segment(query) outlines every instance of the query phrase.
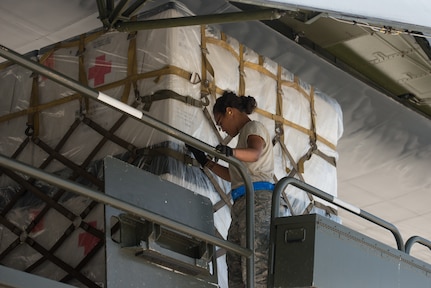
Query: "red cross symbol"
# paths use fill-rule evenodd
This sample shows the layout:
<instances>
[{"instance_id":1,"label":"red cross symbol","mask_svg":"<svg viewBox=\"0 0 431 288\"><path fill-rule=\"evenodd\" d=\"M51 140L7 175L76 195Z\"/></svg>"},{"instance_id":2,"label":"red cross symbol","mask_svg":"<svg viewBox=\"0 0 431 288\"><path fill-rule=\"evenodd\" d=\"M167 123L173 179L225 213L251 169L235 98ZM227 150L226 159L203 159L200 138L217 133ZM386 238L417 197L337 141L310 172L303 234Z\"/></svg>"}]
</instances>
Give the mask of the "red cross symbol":
<instances>
[{"instance_id":1,"label":"red cross symbol","mask_svg":"<svg viewBox=\"0 0 431 288\"><path fill-rule=\"evenodd\" d=\"M100 240L99 238L87 232L79 234L78 245L78 247L84 247L84 255L86 256L96 245ZM97 221L93 221L88 223L90 226L95 227L97 226Z\"/></svg>"},{"instance_id":2,"label":"red cross symbol","mask_svg":"<svg viewBox=\"0 0 431 288\"><path fill-rule=\"evenodd\" d=\"M88 78L89 80L94 79L94 86L97 86L104 83L105 81L105 75L111 72L111 62L105 61L105 55L101 55L103 56L96 57L96 61L95 66L89 68L89 74Z\"/></svg>"},{"instance_id":3,"label":"red cross symbol","mask_svg":"<svg viewBox=\"0 0 431 288\"><path fill-rule=\"evenodd\" d=\"M38 223L35 225L31 231L31 233L35 233L35 234L43 230L44 228L44 218L41 218ZM35 219L40 212L40 210L35 210L33 209L29 211L29 220L32 221Z\"/></svg>"}]
</instances>

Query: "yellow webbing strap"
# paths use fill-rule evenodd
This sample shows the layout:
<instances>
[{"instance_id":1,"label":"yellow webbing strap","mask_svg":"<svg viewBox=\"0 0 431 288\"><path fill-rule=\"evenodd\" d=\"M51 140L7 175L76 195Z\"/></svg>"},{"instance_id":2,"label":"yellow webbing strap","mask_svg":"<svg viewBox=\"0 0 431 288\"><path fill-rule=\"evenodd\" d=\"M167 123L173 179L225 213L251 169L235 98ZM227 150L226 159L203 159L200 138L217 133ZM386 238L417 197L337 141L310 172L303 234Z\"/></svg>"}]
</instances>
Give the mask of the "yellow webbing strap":
<instances>
[{"instance_id":1,"label":"yellow webbing strap","mask_svg":"<svg viewBox=\"0 0 431 288\"><path fill-rule=\"evenodd\" d=\"M54 48L49 51L42 56L40 61L43 63L47 59L58 49L75 47L78 46L78 50L77 54L78 58L78 68L79 74L78 76L79 82L88 87L88 82L84 63L85 45L90 42L93 41L105 33L104 29L90 34L84 34L80 35L79 39L74 41L65 41L55 44ZM79 94L75 94L70 96L63 98L64 101L53 101L45 105L39 105L37 110L41 111L47 108L53 107L74 100L78 99L80 102L80 110L88 110L90 106L89 103L90 101L88 97L83 97Z\"/></svg>"},{"instance_id":2,"label":"yellow webbing strap","mask_svg":"<svg viewBox=\"0 0 431 288\"><path fill-rule=\"evenodd\" d=\"M276 121L283 123L283 124L302 132L305 134L309 135L311 132L307 129L295 123L283 118L282 116L270 113L270 112L264 110L257 107L254 111L261 115L273 120Z\"/></svg>"},{"instance_id":3,"label":"yellow webbing strap","mask_svg":"<svg viewBox=\"0 0 431 288\"><path fill-rule=\"evenodd\" d=\"M132 80L138 80L140 79L156 77L154 81L159 82L162 76L169 75L173 74L183 78L194 84L201 82L201 79L198 77L193 77L195 76L199 76L195 74L197 73L192 73L185 70L179 67L172 65L168 65L163 68L156 70L148 72L137 74L138 75L132 77Z\"/></svg>"},{"instance_id":4,"label":"yellow webbing strap","mask_svg":"<svg viewBox=\"0 0 431 288\"><path fill-rule=\"evenodd\" d=\"M310 98L311 127L309 131L313 132L309 134L310 138L310 148L306 154L298 161L299 172L303 174L304 168L304 163L311 158L312 154L316 154L317 155L335 167L336 167L336 161L335 157L331 157L325 154L317 148L317 140L318 140L327 145L331 148L335 150L335 148L328 145L329 142L322 141L323 138L319 137L316 130L316 115L314 107L314 89L311 89Z\"/></svg>"},{"instance_id":5,"label":"yellow webbing strap","mask_svg":"<svg viewBox=\"0 0 431 288\"><path fill-rule=\"evenodd\" d=\"M45 63L46 60L54 54L55 50L56 49L52 49L50 50L41 56L39 61L41 64Z\"/></svg>"},{"instance_id":6,"label":"yellow webbing strap","mask_svg":"<svg viewBox=\"0 0 431 288\"><path fill-rule=\"evenodd\" d=\"M296 164L293 158L284 143L284 131L283 122L275 120L275 136L273 140L273 146L278 142L282 150L282 154L286 156L294 169L290 171L286 164L285 166L286 171L292 178L296 173L297 169L296 168ZM281 74L282 70L280 65L278 65L277 70L277 75L276 79L277 86L276 113L279 119L283 119L282 114L283 116L283 104ZM281 195L287 205L291 215L295 215L293 208L289 200L285 190L283 190ZM263 59L259 58L259 63L263 63ZM266 68L262 71L269 71ZM300 173L299 176L302 180L302 176ZM278 181L275 176L274 174L274 179Z\"/></svg>"},{"instance_id":7,"label":"yellow webbing strap","mask_svg":"<svg viewBox=\"0 0 431 288\"><path fill-rule=\"evenodd\" d=\"M67 96L63 98L52 101L48 103L41 104L33 107L30 107L27 109L11 113L1 116L0 117L0 123L12 120L12 119L20 117L26 115L33 114L33 113L54 107L79 99L81 97L77 94L72 94L74 95Z\"/></svg>"},{"instance_id":8,"label":"yellow webbing strap","mask_svg":"<svg viewBox=\"0 0 431 288\"><path fill-rule=\"evenodd\" d=\"M300 180L304 182L305 182L303 175L300 173L298 173L298 166L295 162L292 156L285 145L277 135L274 139L273 142L275 143L279 143L283 153L285 155L288 157L290 163L292 164L293 168L291 171L285 171L290 174L288 175L291 177L297 175ZM329 206L327 206L319 202L315 201L314 200L313 195L309 193L306 193L308 198L309 198L310 202L309 204L304 211L303 214L308 214L314 206L315 206L324 210L328 213L332 214L337 215L337 210ZM290 205L286 194L286 196L282 196L284 197L286 202ZM288 208L291 210L292 215L294 215L291 207ZM322 153L324 155L327 157L326 155ZM334 161L334 165L335 167L335 163Z\"/></svg>"},{"instance_id":9,"label":"yellow webbing strap","mask_svg":"<svg viewBox=\"0 0 431 288\"><path fill-rule=\"evenodd\" d=\"M281 85L280 80L281 82L281 67L282 66L278 65L277 70L277 87L276 91L277 95L276 102L276 114L282 118L283 114L283 101ZM276 123L276 129L280 130L279 131L275 131L279 133L281 142L282 141L284 141L284 132L283 123L279 121L275 121Z\"/></svg>"},{"instance_id":10,"label":"yellow webbing strap","mask_svg":"<svg viewBox=\"0 0 431 288\"><path fill-rule=\"evenodd\" d=\"M85 47L86 43L85 40L85 36L84 34L80 36L80 37L78 53L79 59L79 82L83 84L84 86L88 86L88 81L84 63ZM82 97L78 100L80 101L80 106L81 112L85 111L90 112L89 110L90 106L89 101L89 97Z\"/></svg>"},{"instance_id":11,"label":"yellow webbing strap","mask_svg":"<svg viewBox=\"0 0 431 288\"><path fill-rule=\"evenodd\" d=\"M306 154L301 157L298 162L298 172L303 173L304 173L304 163L310 159L313 153L317 148L316 137L317 139L316 130L315 119L314 98L314 89L312 88L311 87L309 100L310 106L310 129L311 133L309 135L310 140L309 141L310 147Z\"/></svg>"},{"instance_id":12,"label":"yellow webbing strap","mask_svg":"<svg viewBox=\"0 0 431 288\"><path fill-rule=\"evenodd\" d=\"M282 119L283 111L283 102L281 86L280 79L281 81L281 67L282 66L278 65L277 74L277 87L276 91L277 95L276 102L276 115L280 117L277 119ZM283 123L279 121L275 120L275 135L276 135L273 141L274 146L276 143L276 141L284 144L284 130ZM288 169L286 164L286 171ZM288 153L287 148L286 151ZM282 152L286 152L284 151L282 150ZM284 148L286 148L285 145Z\"/></svg>"},{"instance_id":13,"label":"yellow webbing strap","mask_svg":"<svg viewBox=\"0 0 431 288\"><path fill-rule=\"evenodd\" d=\"M213 99L217 98L216 97L215 84L215 75L214 70L207 58L208 51L207 46L206 27L205 25L201 25L201 79L202 77L201 86L201 93L206 95L208 94L212 95ZM207 71L212 77L212 81L210 82L207 77Z\"/></svg>"},{"instance_id":14,"label":"yellow webbing strap","mask_svg":"<svg viewBox=\"0 0 431 288\"><path fill-rule=\"evenodd\" d=\"M219 143L223 143L223 139L218 130L212 119L212 118L207 108L205 106L203 110L204 115L208 122L210 126L217 138L219 142Z\"/></svg>"},{"instance_id":15,"label":"yellow webbing strap","mask_svg":"<svg viewBox=\"0 0 431 288\"><path fill-rule=\"evenodd\" d=\"M300 90L298 83L287 80L281 80L282 87L283 86L284 86L292 88L298 91Z\"/></svg>"},{"instance_id":16,"label":"yellow webbing strap","mask_svg":"<svg viewBox=\"0 0 431 288\"><path fill-rule=\"evenodd\" d=\"M149 111L151 104L155 101L163 100L168 99L174 99L182 102L186 104L201 108L206 106L210 103L206 97L201 98L201 100L196 99L190 96L187 96L181 95L171 90L167 89L162 89L164 90L159 90L154 93L150 95L141 96L140 99L143 104L144 102L144 106L142 110Z\"/></svg>"},{"instance_id":17,"label":"yellow webbing strap","mask_svg":"<svg viewBox=\"0 0 431 288\"><path fill-rule=\"evenodd\" d=\"M277 80L277 101L280 101L280 94L283 86L291 87L301 92L302 95L310 101L313 101L312 106L314 108L314 96L313 100L299 84L299 80L295 75L294 82L281 79L281 70L282 68L279 64L277 72L277 76L262 66L264 62L263 56L259 54L259 64L254 63L241 60L244 65L240 65L240 73L241 81L244 79L241 71L243 71L244 67L253 69L267 76ZM285 119L281 115L283 114L277 111L277 115L272 114L264 110L257 108L256 112L277 122L280 122L295 129L315 138L331 148L335 150L336 146L322 137L316 134L314 130L310 130ZM221 36L222 40L215 39L210 37L205 38L207 42L221 46L229 51L239 59L242 59L242 54L238 55L237 54L230 45L225 42L225 37ZM335 158L327 156L319 150L314 153L324 158L328 162L335 166ZM217 94L222 94L224 90L216 87ZM240 91L244 89L242 86L240 81ZM315 128L315 125L311 126Z\"/></svg>"},{"instance_id":18,"label":"yellow webbing strap","mask_svg":"<svg viewBox=\"0 0 431 288\"><path fill-rule=\"evenodd\" d=\"M295 89L301 93L309 102L311 101L310 96L304 89L300 84L300 80L299 79L297 76L294 76L294 80L295 86L294 84Z\"/></svg>"},{"instance_id":19,"label":"yellow webbing strap","mask_svg":"<svg viewBox=\"0 0 431 288\"><path fill-rule=\"evenodd\" d=\"M264 62L264 57L262 55L258 55L258 64L261 66L263 66Z\"/></svg>"},{"instance_id":20,"label":"yellow webbing strap","mask_svg":"<svg viewBox=\"0 0 431 288\"><path fill-rule=\"evenodd\" d=\"M231 45L229 45L226 41L222 39L218 39L211 37L205 37L206 44L207 43L208 43L219 46L230 52L237 60L238 62L239 60L239 56L238 54ZM224 35L222 32L222 36Z\"/></svg>"},{"instance_id":21,"label":"yellow webbing strap","mask_svg":"<svg viewBox=\"0 0 431 288\"><path fill-rule=\"evenodd\" d=\"M326 161L335 167L336 167L336 158L334 157L329 156L323 153L321 150L317 149L313 152L313 153L324 159Z\"/></svg>"},{"instance_id":22,"label":"yellow webbing strap","mask_svg":"<svg viewBox=\"0 0 431 288\"><path fill-rule=\"evenodd\" d=\"M313 132L310 136L310 148L308 152L299 160L298 165L298 169L302 174L304 170L304 163L311 158L312 154L317 154L317 155L321 154L325 155L320 151L320 149L318 153L315 152L318 151L317 144L316 120L315 104L314 99L315 101L314 87L311 87L310 92L309 98L310 102L310 109L311 125L310 130ZM313 206L322 209L327 213L337 215L337 211L331 207L314 200L314 196L309 193L307 193L310 200L309 204L303 213L308 214L312 210ZM323 159L327 160L330 164L335 163L335 158L333 162L329 161L328 157L323 157Z\"/></svg>"},{"instance_id":23,"label":"yellow webbing strap","mask_svg":"<svg viewBox=\"0 0 431 288\"><path fill-rule=\"evenodd\" d=\"M230 195L226 194L225 192L221 187L210 170L206 167L205 168L204 166L203 171L209 179L218 193L220 197L226 205L230 208L232 207L232 205L230 199ZM219 209L221 208L214 206L215 212Z\"/></svg>"},{"instance_id":24,"label":"yellow webbing strap","mask_svg":"<svg viewBox=\"0 0 431 288\"><path fill-rule=\"evenodd\" d=\"M291 171L286 171L287 173L291 173L294 171L293 177L294 175L298 175L298 176L300 180L305 182L304 178L303 178L302 174L298 173L298 168L297 164L294 160L291 154L288 150L284 143L285 142L280 141L280 138L275 136L274 141L279 143L283 153L287 157L293 168Z\"/></svg>"},{"instance_id":25,"label":"yellow webbing strap","mask_svg":"<svg viewBox=\"0 0 431 288\"><path fill-rule=\"evenodd\" d=\"M215 83L215 75L213 68L209 62L207 58L208 51L207 46L207 41L215 38L206 37L206 26L202 25L201 28L201 63L202 67L201 74L202 79L201 84L201 94L205 97L207 95L211 95L215 101L216 97L216 94L221 94L224 92L216 86ZM223 139L214 123L212 118L207 108L205 106L203 110L204 115L213 131L217 137L219 143L223 143ZM213 77L212 81L207 80L207 72ZM226 35L222 32L221 36L222 40L226 38ZM226 43L223 41L218 41L221 43Z\"/></svg>"},{"instance_id":26,"label":"yellow webbing strap","mask_svg":"<svg viewBox=\"0 0 431 288\"><path fill-rule=\"evenodd\" d=\"M300 173L304 173L304 166L305 162L309 160L313 154L317 155L335 167L336 167L336 161L334 157L331 157L325 154L319 150L315 147L311 147L304 156L302 156L298 162L298 168Z\"/></svg>"},{"instance_id":27,"label":"yellow webbing strap","mask_svg":"<svg viewBox=\"0 0 431 288\"><path fill-rule=\"evenodd\" d=\"M123 93L121 97L121 101L124 103L128 103L128 100L132 86L133 85L135 92L137 87L136 80L130 79L130 76L137 74L136 61L136 37L137 33L136 31L131 33L128 35L129 43L128 48L127 75L127 79L125 84L124 87Z\"/></svg>"},{"instance_id":28,"label":"yellow webbing strap","mask_svg":"<svg viewBox=\"0 0 431 288\"><path fill-rule=\"evenodd\" d=\"M224 145L228 145L233 138L231 136L227 135L223 140L221 144Z\"/></svg>"},{"instance_id":29,"label":"yellow webbing strap","mask_svg":"<svg viewBox=\"0 0 431 288\"><path fill-rule=\"evenodd\" d=\"M315 104L315 100L314 87L311 87L310 94L310 107L311 125L311 129L312 133L311 136L311 140L309 140L313 142L313 145L317 146L316 142L317 138L316 127L316 117Z\"/></svg>"},{"instance_id":30,"label":"yellow webbing strap","mask_svg":"<svg viewBox=\"0 0 431 288\"><path fill-rule=\"evenodd\" d=\"M245 78L244 66L244 62L243 58L244 54L244 45L242 44L240 44L239 49L239 67L238 65L239 73L239 82L238 95L245 95L245 81L244 76Z\"/></svg>"},{"instance_id":31,"label":"yellow webbing strap","mask_svg":"<svg viewBox=\"0 0 431 288\"><path fill-rule=\"evenodd\" d=\"M312 132L308 129L301 126L281 117L256 107L255 111L263 116L264 116L273 120L282 122L283 124L302 132L305 134L310 135ZM325 139L324 138L317 135L317 140L320 141L326 145L330 148L335 150L336 146Z\"/></svg>"},{"instance_id":32,"label":"yellow webbing strap","mask_svg":"<svg viewBox=\"0 0 431 288\"><path fill-rule=\"evenodd\" d=\"M207 58L208 51L206 46L208 38L206 36L206 32L205 27L203 24L201 27L201 64L202 62L201 75L202 80L201 83L201 92L206 100L206 95L212 95L213 99L216 99L216 93L222 94L222 91L216 87L215 82L215 75L214 70ZM207 176L220 196L223 202L230 208L232 207L229 196L225 193L216 180L208 168L204 167L203 171ZM206 107L209 103L205 104L207 105L202 106L204 115L208 121L212 129L215 133L220 143L223 143L223 140L218 130L213 121L211 116ZM216 211L223 206L220 200L220 203L216 203L212 208ZM207 80L207 72L212 76L212 81ZM225 38L225 36L222 32L222 38Z\"/></svg>"},{"instance_id":33,"label":"yellow webbing strap","mask_svg":"<svg viewBox=\"0 0 431 288\"><path fill-rule=\"evenodd\" d=\"M28 114L27 127L24 133L28 136L34 137L38 137L39 133L39 113L40 112L36 111L34 113ZM39 102L39 77L35 76L34 76L32 80L32 84L31 95L29 103L29 107L33 107L38 106Z\"/></svg>"},{"instance_id":34,"label":"yellow webbing strap","mask_svg":"<svg viewBox=\"0 0 431 288\"><path fill-rule=\"evenodd\" d=\"M253 63L251 62L245 61L244 63L244 67L252 69L259 72L264 75L269 77L275 80L277 80L277 76L275 75L267 69L260 64Z\"/></svg>"},{"instance_id":35,"label":"yellow webbing strap","mask_svg":"<svg viewBox=\"0 0 431 288\"><path fill-rule=\"evenodd\" d=\"M199 83L200 81L199 76L194 73L189 72L181 68L171 65L167 66L160 69L143 73L138 74L136 73L123 79L119 80L113 82L98 86L97 89L101 91L105 91L124 85L126 81L130 81L134 82L138 80L152 78L156 78L155 82L159 81L162 76L167 75L176 75L188 80L193 84ZM195 76L197 76L198 80L197 81ZM194 79L195 82L191 81Z\"/></svg>"},{"instance_id":36,"label":"yellow webbing strap","mask_svg":"<svg viewBox=\"0 0 431 288\"><path fill-rule=\"evenodd\" d=\"M298 172L300 173L304 173L304 166L305 162L311 158L312 153L311 149L313 148L310 148L305 155L304 155L299 159L298 164Z\"/></svg>"}]
</instances>

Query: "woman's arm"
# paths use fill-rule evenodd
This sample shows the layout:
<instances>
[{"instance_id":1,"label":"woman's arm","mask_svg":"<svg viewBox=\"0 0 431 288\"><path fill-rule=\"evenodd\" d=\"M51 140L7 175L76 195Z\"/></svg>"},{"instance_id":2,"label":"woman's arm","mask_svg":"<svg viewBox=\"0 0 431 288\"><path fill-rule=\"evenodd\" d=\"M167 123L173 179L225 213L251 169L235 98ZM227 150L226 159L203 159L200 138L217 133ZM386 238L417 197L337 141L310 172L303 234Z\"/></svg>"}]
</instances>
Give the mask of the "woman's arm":
<instances>
[{"instance_id":1,"label":"woman's arm","mask_svg":"<svg viewBox=\"0 0 431 288\"><path fill-rule=\"evenodd\" d=\"M233 156L237 158L238 160L246 162L253 162L257 161L260 157L263 150L265 146L265 142L262 137L261 137L257 135L249 135L247 139L247 148L237 148L233 149Z\"/></svg>"},{"instance_id":2,"label":"woman's arm","mask_svg":"<svg viewBox=\"0 0 431 288\"><path fill-rule=\"evenodd\" d=\"M230 177L229 170L228 168L217 163L213 161L209 160L206 164L205 167L206 167L213 172L218 176L223 179L230 182L231 181Z\"/></svg>"},{"instance_id":3,"label":"woman's arm","mask_svg":"<svg viewBox=\"0 0 431 288\"><path fill-rule=\"evenodd\" d=\"M241 161L246 162L253 162L257 161L260 157L262 152L265 145L263 138L257 135L249 135L247 139L247 148L238 148L232 149L234 157ZM230 170L226 167L209 160L205 166L206 167L213 172L218 176L223 179L227 181L231 181L229 171Z\"/></svg>"}]
</instances>

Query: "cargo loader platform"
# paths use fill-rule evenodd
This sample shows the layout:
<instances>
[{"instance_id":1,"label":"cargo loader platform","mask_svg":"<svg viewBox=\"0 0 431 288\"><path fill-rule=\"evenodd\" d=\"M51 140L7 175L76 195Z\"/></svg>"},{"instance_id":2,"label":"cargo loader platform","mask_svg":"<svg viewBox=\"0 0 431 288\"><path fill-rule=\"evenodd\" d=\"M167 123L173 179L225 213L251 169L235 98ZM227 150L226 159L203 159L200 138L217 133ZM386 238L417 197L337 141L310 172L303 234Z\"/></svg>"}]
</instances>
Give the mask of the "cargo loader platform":
<instances>
[{"instance_id":1,"label":"cargo loader platform","mask_svg":"<svg viewBox=\"0 0 431 288\"><path fill-rule=\"evenodd\" d=\"M340 287L359 288L365 287L392 288L431 287L431 265L409 255L411 245L417 242L430 248L431 242L418 236L413 236L404 243L398 229L393 225L369 213L342 201L316 188L294 178L287 177L280 180L274 190L272 205L271 236L269 260L268 287L282 287L291 288L295 287L336 288ZM320 215L314 214L284 217L278 217L278 212L280 194L289 184L294 186L345 209L392 232L397 244L397 249L355 231L341 224Z\"/></svg>"},{"instance_id":2,"label":"cargo loader platform","mask_svg":"<svg viewBox=\"0 0 431 288\"><path fill-rule=\"evenodd\" d=\"M396 249L375 240L335 222L316 214L276 218L274 222L275 236L273 275L273 287L316 287L320 288L347 287L403 287L407 288L416 287L431 287L431 265L415 258L402 251Z\"/></svg>"}]
</instances>

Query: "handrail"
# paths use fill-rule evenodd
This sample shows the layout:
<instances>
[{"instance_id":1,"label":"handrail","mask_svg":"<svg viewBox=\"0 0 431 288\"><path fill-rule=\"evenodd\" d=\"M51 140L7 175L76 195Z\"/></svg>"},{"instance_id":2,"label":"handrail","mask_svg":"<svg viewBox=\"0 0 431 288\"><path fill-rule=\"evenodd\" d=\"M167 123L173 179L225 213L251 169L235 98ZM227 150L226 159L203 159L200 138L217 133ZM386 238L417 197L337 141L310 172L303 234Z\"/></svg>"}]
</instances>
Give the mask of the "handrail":
<instances>
[{"instance_id":1,"label":"handrail","mask_svg":"<svg viewBox=\"0 0 431 288\"><path fill-rule=\"evenodd\" d=\"M412 236L406 241L405 246L405 252L408 254L410 254L411 247L416 243L419 243L423 245L428 247L431 251L431 241L419 236Z\"/></svg>"},{"instance_id":2,"label":"handrail","mask_svg":"<svg viewBox=\"0 0 431 288\"><path fill-rule=\"evenodd\" d=\"M167 227L177 230L184 233L206 241L217 246L219 246L238 253L248 258L252 253L251 251L228 241L211 235L171 219L162 216L158 214L100 192L90 189L87 187L72 181L63 178L10 158L0 154L0 166L23 173L29 176L46 182L64 189L89 198L96 201L133 214Z\"/></svg>"},{"instance_id":3,"label":"handrail","mask_svg":"<svg viewBox=\"0 0 431 288\"><path fill-rule=\"evenodd\" d=\"M392 224L356 207L341 200L330 194L324 192L319 189L297 179L292 177L284 177L276 184L272 198L271 223L279 214L279 209L281 192L290 184L294 186L312 194L326 201L334 204L357 215L378 225L391 231L395 238L397 243L398 250L405 251L404 244L400 233L398 229Z\"/></svg>"},{"instance_id":4,"label":"handrail","mask_svg":"<svg viewBox=\"0 0 431 288\"><path fill-rule=\"evenodd\" d=\"M231 164L238 170L244 181L246 192L246 246L250 251L254 251L254 189L252 185L251 179L242 163L234 157L228 157L218 152L211 146L181 131L150 116L143 114L143 112L92 88L83 85L77 81L48 67L26 58L14 51L0 44L0 56L11 61L40 74L58 83L75 91L82 93L85 97L89 97L122 113L132 116L141 122L166 134L173 137ZM245 256L247 261L247 288L254 288L254 252L251 255Z\"/></svg>"}]
</instances>

